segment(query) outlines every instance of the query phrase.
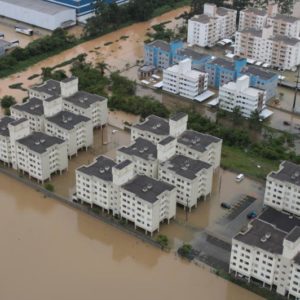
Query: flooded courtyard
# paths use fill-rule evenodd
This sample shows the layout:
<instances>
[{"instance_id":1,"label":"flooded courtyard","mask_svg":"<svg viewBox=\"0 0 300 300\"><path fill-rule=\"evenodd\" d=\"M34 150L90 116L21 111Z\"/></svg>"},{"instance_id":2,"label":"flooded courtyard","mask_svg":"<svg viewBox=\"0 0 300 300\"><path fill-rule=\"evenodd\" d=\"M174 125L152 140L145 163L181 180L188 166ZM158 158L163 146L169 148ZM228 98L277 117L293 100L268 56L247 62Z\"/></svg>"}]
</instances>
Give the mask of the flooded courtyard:
<instances>
[{"instance_id":1,"label":"flooded courtyard","mask_svg":"<svg viewBox=\"0 0 300 300\"><path fill-rule=\"evenodd\" d=\"M21 299L25 300L80 299L129 299L185 299L188 294L189 299L236 300L234 299L255 300L261 298L212 274L209 270L186 263L172 254L167 254L92 218L50 199L43 197L38 193L15 181L0 174L0 209L1 221L0 232L2 241L1 243L0 298L7 300Z\"/></svg>"}]
</instances>

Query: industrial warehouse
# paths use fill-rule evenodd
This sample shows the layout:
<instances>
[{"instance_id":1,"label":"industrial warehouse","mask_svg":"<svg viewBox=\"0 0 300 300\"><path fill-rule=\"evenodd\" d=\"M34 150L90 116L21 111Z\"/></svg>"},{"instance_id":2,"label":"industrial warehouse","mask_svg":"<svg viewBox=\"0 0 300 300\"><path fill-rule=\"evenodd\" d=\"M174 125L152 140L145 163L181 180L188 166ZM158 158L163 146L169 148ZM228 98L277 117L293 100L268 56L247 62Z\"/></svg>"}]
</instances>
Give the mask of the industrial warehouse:
<instances>
[{"instance_id":1,"label":"industrial warehouse","mask_svg":"<svg viewBox=\"0 0 300 300\"><path fill-rule=\"evenodd\" d=\"M41 0L0 0L0 5L1 9L0 16L6 17L21 22L53 31L57 28L66 28L76 24L76 9L70 8L64 6L51 3Z\"/></svg>"}]
</instances>

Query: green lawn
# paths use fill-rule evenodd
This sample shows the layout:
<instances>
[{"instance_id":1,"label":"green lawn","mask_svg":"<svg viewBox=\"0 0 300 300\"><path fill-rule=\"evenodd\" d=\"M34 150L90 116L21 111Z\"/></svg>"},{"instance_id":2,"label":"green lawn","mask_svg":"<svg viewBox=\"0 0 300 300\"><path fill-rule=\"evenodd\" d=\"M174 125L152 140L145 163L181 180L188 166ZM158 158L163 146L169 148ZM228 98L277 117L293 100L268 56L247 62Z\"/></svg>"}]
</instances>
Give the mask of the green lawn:
<instances>
[{"instance_id":1,"label":"green lawn","mask_svg":"<svg viewBox=\"0 0 300 300\"><path fill-rule=\"evenodd\" d=\"M268 160L245 152L239 149L223 145L221 165L223 168L245 174L256 179L264 180L266 176L269 172L273 170L277 170L280 162L276 161ZM260 164L260 168L256 167Z\"/></svg>"}]
</instances>

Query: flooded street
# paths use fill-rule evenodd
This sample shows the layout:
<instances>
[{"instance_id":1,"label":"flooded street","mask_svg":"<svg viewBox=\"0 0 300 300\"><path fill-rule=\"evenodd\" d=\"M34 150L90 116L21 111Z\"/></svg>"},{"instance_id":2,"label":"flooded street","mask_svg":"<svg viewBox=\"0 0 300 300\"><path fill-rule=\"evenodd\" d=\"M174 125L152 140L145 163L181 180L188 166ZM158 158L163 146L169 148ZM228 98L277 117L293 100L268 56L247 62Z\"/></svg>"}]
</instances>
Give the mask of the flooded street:
<instances>
[{"instance_id":1,"label":"flooded street","mask_svg":"<svg viewBox=\"0 0 300 300\"><path fill-rule=\"evenodd\" d=\"M7 300L36 300L71 299L75 300L114 299L164 299L185 299L188 294L189 299L235 300L255 300L261 298L212 274L208 270L183 262L172 254L166 254L134 238L79 212L69 208L51 199L44 198L38 193L15 181L0 174L0 207L1 221L0 232L2 240L1 245L0 298Z\"/></svg>"},{"instance_id":2,"label":"flooded street","mask_svg":"<svg viewBox=\"0 0 300 300\"><path fill-rule=\"evenodd\" d=\"M27 88L32 85L38 83L40 79L36 78L31 80L27 79L32 75L41 73L41 68L46 67L51 67L70 59L82 53L87 53L87 60L95 63L103 61L109 65L110 71L121 70L129 66L135 65L137 60L143 58L143 46L147 31L152 26L159 23L167 21L171 21L168 25L169 28L175 28L177 24L181 24L182 20L176 20L175 18L190 8L187 7L183 7L167 13L163 15L145 22L134 24L90 41L86 42L40 62L32 66L26 70L17 74L15 74L4 79L0 80L0 96L9 95L15 96L20 103L23 97L27 96L26 92L19 90L13 90L9 88L9 85L19 83L23 83L23 87Z\"/></svg>"}]
</instances>

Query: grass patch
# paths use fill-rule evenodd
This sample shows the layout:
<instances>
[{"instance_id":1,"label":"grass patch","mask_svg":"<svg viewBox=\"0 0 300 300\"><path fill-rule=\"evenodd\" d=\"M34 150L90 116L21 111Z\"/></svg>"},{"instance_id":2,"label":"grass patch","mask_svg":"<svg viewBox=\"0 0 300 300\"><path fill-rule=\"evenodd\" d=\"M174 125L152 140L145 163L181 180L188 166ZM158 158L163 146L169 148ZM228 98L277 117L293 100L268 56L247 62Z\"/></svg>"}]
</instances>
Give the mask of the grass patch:
<instances>
[{"instance_id":1,"label":"grass patch","mask_svg":"<svg viewBox=\"0 0 300 300\"><path fill-rule=\"evenodd\" d=\"M39 74L34 74L30 76L26 79L31 80L40 76Z\"/></svg>"},{"instance_id":2,"label":"grass patch","mask_svg":"<svg viewBox=\"0 0 300 300\"><path fill-rule=\"evenodd\" d=\"M113 42L108 42L104 43L104 46L107 46L113 44Z\"/></svg>"},{"instance_id":3,"label":"grass patch","mask_svg":"<svg viewBox=\"0 0 300 300\"><path fill-rule=\"evenodd\" d=\"M22 87L23 83L16 83L8 86L10 87L8 88L13 89L18 89L24 91L28 91L26 89Z\"/></svg>"},{"instance_id":4,"label":"grass patch","mask_svg":"<svg viewBox=\"0 0 300 300\"><path fill-rule=\"evenodd\" d=\"M259 179L264 180L267 174L273 170L277 170L279 162L275 160L268 160L257 156L250 153L245 152L237 148L228 146L223 144L222 149L222 155L221 164L223 168L245 174L251 177ZM259 164L260 168L257 167Z\"/></svg>"},{"instance_id":5,"label":"grass patch","mask_svg":"<svg viewBox=\"0 0 300 300\"><path fill-rule=\"evenodd\" d=\"M130 37L126 35L122 35L120 38L120 40L126 40Z\"/></svg>"}]
</instances>

